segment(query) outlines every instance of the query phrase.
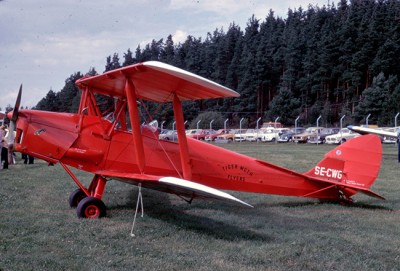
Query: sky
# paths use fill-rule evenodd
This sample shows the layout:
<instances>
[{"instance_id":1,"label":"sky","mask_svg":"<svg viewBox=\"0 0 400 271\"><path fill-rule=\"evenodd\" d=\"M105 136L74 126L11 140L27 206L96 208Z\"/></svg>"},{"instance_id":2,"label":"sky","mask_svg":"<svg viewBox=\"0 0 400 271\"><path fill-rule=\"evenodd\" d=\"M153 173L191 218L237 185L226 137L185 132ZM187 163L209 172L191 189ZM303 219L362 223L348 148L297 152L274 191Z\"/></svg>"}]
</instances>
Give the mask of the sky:
<instances>
[{"instance_id":1,"label":"sky","mask_svg":"<svg viewBox=\"0 0 400 271\"><path fill-rule=\"evenodd\" d=\"M139 44L142 48L153 40L166 39L171 33L175 44L184 41L188 35L205 38L207 33L221 28L226 31L232 22L244 29L249 18L253 15L263 22L271 9L275 15L286 19L288 9L308 8L309 4L321 7L328 4L328 0L158 0L59 0L55 1L41 0L0 0L0 110L4 111L7 105L14 105L19 87L23 83L22 106L29 108L36 105L51 89L56 92L60 91L65 84L65 80L77 72L86 73L93 67L99 74L104 71L107 56L117 53L122 63L124 53L130 48L133 53Z\"/></svg>"}]
</instances>

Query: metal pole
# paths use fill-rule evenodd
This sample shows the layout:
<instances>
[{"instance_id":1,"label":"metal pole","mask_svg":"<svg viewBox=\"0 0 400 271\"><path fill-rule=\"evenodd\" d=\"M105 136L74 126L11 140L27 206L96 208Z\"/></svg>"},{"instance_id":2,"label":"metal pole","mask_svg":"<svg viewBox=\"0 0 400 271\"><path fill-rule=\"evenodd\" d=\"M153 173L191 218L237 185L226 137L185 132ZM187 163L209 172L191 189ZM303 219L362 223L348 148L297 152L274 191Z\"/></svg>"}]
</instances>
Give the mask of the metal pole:
<instances>
[{"instance_id":1,"label":"metal pole","mask_svg":"<svg viewBox=\"0 0 400 271\"><path fill-rule=\"evenodd\" d=\"M316 123L317 127L317 144L318 146L318 142L319 138L318 139L319 135L319 120L320 120L322 116L320 115L317 119L317 125Z\"/></svg>"},{"instance_id":2,"label":"metal pole","mask_svg":"<svg viewBox=\"0 0 400 271\"><path fill-rule=\"evenodd\" d=\"M342 134L343 120L344 119L346 115L343 115L340 120L340 133L342 139Z\"/></svg>"},{"instance_id":3,"label":"metal pole","mask_svg":"<svg viewBox=\"0 0 400 271\"><path fill-rule=\"evenodd\" d=\"M344 119L346 115L343 115L340 119L340 129L342 129L343 125L343 119Z\"/></svg>"},{"instance_id":4,"label":"metal pole","mask_svg":"<svg viewBox=\"0 0 400 271\"><path fill-rule=\"evenodd\" d=\"M275 121L274 125L274 128L276 128L277 123L280 117L279 116L275 119L274 123ZM275 138L275 145L276 144L278 143L278 138ZM276 137L277 134L275 134L275 137Z\"/></svg>"},{"instance_id":5,"label":"metal pole","mask_svg":"<svg viewBox=\"0 0 400 271\"><path fill-rule=\"evenodd\" d=\"M244 119L245 118L241 118L240 123L240 132L239 130L240 134L240 138L241 136L242 138L242 122ZM239 143L240 142L242 141L241 137Z\"/></svg>"},{"instance_id":6,"label":"metal pole","mask_svg":"<svg viewBox=\"0 0 400 271\"><path fill-rule=\"evenodd\" d=\"M213 124L214 120L215 119L211 120L210 125L210 133L211 135L212 126L212 122Z\"/></svg>"},{"instance_id":7,"label":"metal pole","mask_svg":"<svg viewBox=\"0 0 400 271\"><path fill-rule=\"evenodd\" d=\"M394 127L397 127L397 119L400 113L399 111L395 116L395 120L394 124L395 122Z\"/></svg>"},{"instance_id":8,"label":"metal pole","mask_svg":"<svg viewBox=\"0 0 400 271\"><path fill-rule=\"evenodd\" d=\"M256 142L260 141L258 139L259 126L259 122L261 119L261 118L260 116L257 120L256 133Z\"/></svg>"},{"instance_id":9,"label":"metal pole","mask_svg":"<svg viewBox=\"0 0 400 271\"><path fill-rule=\"evenodd\" d=\"M276 128L276 124L278 121L280 117L279 116L275 119L274 128Z\"/></svg>"},{"instance_id":10,"label":"metal pole","mask_svg":"<svg viewBox=\"0 0 400 271\"><path fill-rule=\"evenodd\" d=\"M297 132L297 123L300 117L299 115L295 120L295 132Z\"/></svg>"},{"instance_id":11,"label":"metal pole","mask_svg":"<svg viewBox=\"0 0 400 271\"><path fill-rule=\"evenodd\" d=\"M371 114L368 114L367 118L366 116L366 128L368 128L368 120Z\"/></svg>"},{"instance_id":12,"label":"metal pole","mask_svg":"<svg viewBox=\"0 0 400 271\"><path fill-rule=\"evenodd\" d=\"M163 126L165 122L166 121L162 121L161 126L161 130L163 130Z\"/></svg>"},{"instance_id":13,"label":"metal pole","mask_svg":"<svg viewBox=\"0 0 400 271\"><path fill-rule=\"evenodd\" d=\"M197 123L196 126L197 130L199 129L199 123L201 122L201 118ZM198 133L197 135L197 140L198 138ZM195 131L197 132L199 131Z\"/></svg>"},{"instance_id":14,"label":"metal pole","mask_svg":"<svg viewBox=\"0 0 400 271\"><path fill-rule=\"evenodd\" d=\"M258 131L259 127L259 122L261 119L261 118L260 116L257 120L257 127L256 127Z\"/></svg>"},{"instance_id":15,"label":"metal pole","mask_svg":"<svg viewBox=\"0 0 400 271\"><path fill-rule=\"evenodd\" d=\"M227 125L226 124L229 119L226 119L224 122L224 130L226 130Z\"/></svg>"}]
</instances>

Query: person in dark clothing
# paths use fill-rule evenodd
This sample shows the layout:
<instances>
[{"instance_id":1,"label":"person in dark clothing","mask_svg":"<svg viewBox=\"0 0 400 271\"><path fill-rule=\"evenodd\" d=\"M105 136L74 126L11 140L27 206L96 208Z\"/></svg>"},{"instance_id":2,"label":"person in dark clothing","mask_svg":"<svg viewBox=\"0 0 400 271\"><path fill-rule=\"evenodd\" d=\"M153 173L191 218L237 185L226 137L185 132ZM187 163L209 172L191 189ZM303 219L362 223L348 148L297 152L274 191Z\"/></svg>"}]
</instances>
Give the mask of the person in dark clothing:
<instances>
[{"instance_id":1,"label":"person in dark clothing","mask_svg":"<svg viewBox=\"0 0 400 271\"><path fill-rule=\"evenodd\" d=\"M22 154L22 159L24 160L24 164L29 164L27 163L31 164L34 164L34 157L26 154Z\"/></svg>"}]
</instances>

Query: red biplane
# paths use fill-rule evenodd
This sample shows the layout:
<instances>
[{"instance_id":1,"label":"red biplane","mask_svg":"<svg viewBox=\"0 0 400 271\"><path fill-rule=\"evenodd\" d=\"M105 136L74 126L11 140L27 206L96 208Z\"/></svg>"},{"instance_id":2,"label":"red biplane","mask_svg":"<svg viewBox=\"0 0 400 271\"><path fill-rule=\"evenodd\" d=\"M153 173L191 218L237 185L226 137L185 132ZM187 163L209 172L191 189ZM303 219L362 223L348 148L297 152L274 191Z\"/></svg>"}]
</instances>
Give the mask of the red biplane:
<instances>
[{"instance_id":1,"label":"red biplane","mask_svg":"<svg viewBox=\"0 0 400 271\"><path fill-rule=\"evenodd\" d=\"M238 93L202 77L163 63L150 61L110 71L100 75L82 78L76 82L82 92L78 114L60 113L30 110L18 110L20 99L19 94L14 111L9 114L12 126L16 127L15 150L44 160L50 163L58 163L68 172L79 188L70 194L70 207L77 207L77 217L94 218L105 216L106 208L102 200L107 181L112 179L148 188L175 194L189 201L195 198L205 198L222 199L251 206L221 190L229 190L347 201L358 192L384 199L369 189L379 173L382 152L379 137L372 135L363 136L352 140L327 153L324 159L308 172L302 174L203 142L185 136L184 120L182 102L189 100L229 97L239 97ZM150 125L141 125L140 104L142 100L163 103L172 103L175 117L178 140L174 142L159 139L157 129ZM93 173L93 178L89 186L85 187L70 169L71 167ZM104 110L98 96L106 96L112 99L112 106Z\"/></svg>"}]
</instances>

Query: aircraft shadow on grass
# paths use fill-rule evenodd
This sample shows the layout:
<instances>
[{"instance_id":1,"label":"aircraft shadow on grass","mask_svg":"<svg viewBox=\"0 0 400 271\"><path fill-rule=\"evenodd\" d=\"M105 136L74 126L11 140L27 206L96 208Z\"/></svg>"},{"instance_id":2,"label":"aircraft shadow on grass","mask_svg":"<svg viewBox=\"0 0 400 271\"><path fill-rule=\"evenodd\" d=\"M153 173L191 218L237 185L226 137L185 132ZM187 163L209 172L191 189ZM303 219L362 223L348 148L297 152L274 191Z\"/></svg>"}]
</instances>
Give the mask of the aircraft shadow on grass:
<instances>
[{"instance_id":1,"label":"aircraft shadow on grass","mask_svg":"<svg viewBox=\"0 0 400 271\"><path fill-rule=\"evenodd\" d=\"M248 240L270 242L274 240L273 232L282 230L289 231L299 231L308 230L312 228L316 231L324 231L335 230L333 226L329 228L318 226L320 221L313 221L311 224L309 218L289 215L286 212L281 214L275 210L270 209L274 207L292 208L312 206L319 206L322 204L334 204L332 203L321 203L318 201L297 201L277 203L270 204L266 203L256 204L254 208L238 207L229 203L215 205L215 201L199 200L192 205L180 204L174 204L168 194L158 192L152 190L144 189L143 196L145 215L154 219L191 231L216 238L230 241L239 240ZM201 211L210 212L219 211L228 215L233 213L242 218L231 222L221 219L217 216L211 217L207 214L193 214L193 212ZM137 190L133 190L129 195L129 200L125 206L116 206L109 209L111 210L135 210L137 199ZM352 204L352 208L378 209L391 210L388 208L362 203ZM267 229L271 229L271 234L262 233ZM247 221L244 225L241 221Z\"/></svg>"},{"instance_id":2,"label":"aircraft shadow on grass","mask_svg":"<svg viewBox=\"0 0 400 271\"><path fill-rule=\"evenodd\" d=\"M255 204L255 208L238 207L229 203L215 205L215 201L201 200L197 200L193 205L179 204L174 204L171 200L170 195L147 189L142 189L145 216L191 231L216 238L230 241L239 240L248 240L270 242L274 239L273 234L266 234L262 232L267 228L278 228L283 227L287 230L298 230L313 228L317 231L322 229L318 226L318 221L314 221L311 225L308 218L295 217L284 214L279 214L275 211L271 211L271 207L296 208L318 206L322 204L339 204L332 202L306 201L294 201L268 204L266 203ZM135 210L138 196L137 190L132 190L129 194L129 199L125 206L110 206L110 211ZM202 215L192 213L201 210L214 212L218 210L228 215L233 213L243 218L236 221L234 220L230 223L218 216L210 217L206 214ZM346 205L346 207L374 210L381 210L394 211L388 207L369 204L362 202ZM247 223L242 225L240 221L247 221ZM328 230L326 227L322 230ZM140 219L136 222L140 223Z\"/></svg>"},{"instance_id":3,"label":"aircraft shadow on grass","mask_svg":"<svg viewBox=\"0 0 400 271\"><path fill-rule=\"evenodd\" d=\"M215 207L215 201L199 200L195 203L203 203L199 205L181 204L173 204L168 194L148 189L142 189L145 218L147 216L175 226L201 234L211 236L215 238L232 241L240 239L244 240L265 241L271 241L272 237L268 235L240 226L237 221L232 221L232 225L227 223L218 217L214 216L214 218L209 217L205 214L203 215L192 214L196 210L219 210L223 212L239 213L241 216L243 211L247 216L246 219L257 217L253 209L234 205L227 203ZM134 211L136 207L138 194L136 189L130 192L128 201L126 205L110 206L109 211L128 210ZM139 218L135 223L141 223ZM208 208L203 206L211 207Z\"/></svg>"},{"instance_id":4,"label":"aircraft shadow on grass","mask_svg":"<svg viewBox=\"0 0 400 271\"><path fill-rule=\"evenodd\" d=\"M346 207L353 208L367 209L374 210L383 210L392 211L394 210L390 208L385 206L371 204L364 202L358 201L360 202L346 203L340 203L337 201L329 200L323 201L325 200L317 200L313 201L296 201L284 202L269 204L267 203L263 203L254 205L255 209L256 208L264 207L262 208L275 207L296 208L298 207L317 206L325 204L334 205L342 205Z\"/></svg>"}]
</instances>

